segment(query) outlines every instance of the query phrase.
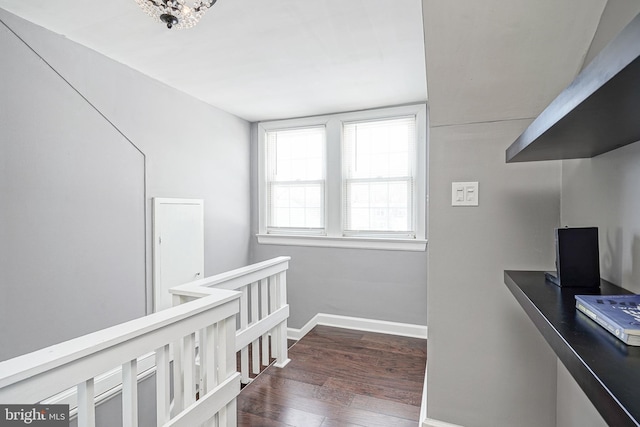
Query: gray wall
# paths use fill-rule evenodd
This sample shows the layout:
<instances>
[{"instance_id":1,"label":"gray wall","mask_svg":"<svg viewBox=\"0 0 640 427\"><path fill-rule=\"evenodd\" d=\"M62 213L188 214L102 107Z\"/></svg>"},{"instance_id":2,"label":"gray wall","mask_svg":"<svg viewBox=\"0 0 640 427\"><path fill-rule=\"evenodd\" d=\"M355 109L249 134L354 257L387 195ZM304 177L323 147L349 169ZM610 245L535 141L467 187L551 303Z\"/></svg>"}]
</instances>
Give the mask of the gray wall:
<instances>
[{"instance_id":1,"label":"gray wall","mask_svg":"<svg viewBox=\"0 0 640 427\"><path fill-rule=\"evenodd\" d=\"M640 294L640 201L636 195L636 189L640 179L640 141L592 159L564 161L562 169L562 198L561 221L563 226L599 226L600 267L602 278ZM583 424L583 417L595 410L579 388L571 376L558 377L558 427L599 426L607 425L600 418L600 424L593 420L588 424ZM574 395L564 398L569 401L562 405L561 389L575 389Z\"/></svg>"},{"instance_id":2,"label":"gray wall","mask_svg":"<svg viewBox=\"0 0 640 427\"><path fill-rule=\"evenodd\" d=\"M0 185L0 223L2 227L0 269L2 292L0 299L0 335L3 343L0 354L2 360L144 314L145 283L144 212L144 156L93 110L4 26L0 26L0 49L8 60L1 64L0 97L3 106L0 118L0 155L2 162Z\"/></svg>"},{"instance_id":3,"label":"gray wall","mask_svg":"<svg viewBox=\"0 0 640 427\"><path fill-rule=\"evenodd\" d=\"M595 56L633 19L640 11L640 5L637 0L608 0L595 33L589 50L586 56L584 64L588 65Z\"/></svg>"},{"instance_id":4,"label":"gray wall","mask_svg":"<svg viewBox=\"0 0 640 427\"><path fill-rule=\"evenodd\" d=\"M562 210L561 221L563 226L599 226L599 244L601 260L601 277L639 294L640 292L640 199L636 196L638 183L640 183L640 144L636 143L591 159L564 161L562 171Z\"/></svg>"},{"instance_id":5,"label":"gray wall","mask_svg":"<svg viewBox=\"0 0 640 427\"><path fill-rule=\"evenodd\" d=\"M426 252L413 252L285 246L258 244L255 237L258 231L257 158L257 124L252 124L251 164L252 214L251 262L256 262L282 255L292 256L290 268L287 274L288 296L291 312L288 327L301 328L318 313L323 313L421 325L426 325L427 261Z\"/></svg>"},{"instance_id":6,"label":"gray wall","mask_svg":"<svg viewBox=\"0 0 640 427\"><path fill-rule=\"evenodd\" d=\"M637 143L591 159L563 161L562 169L561 225L566 226L598 226L601 263L601 276L636 293L640 291L640 202L635 195L637 184L640 180L640 144ZM607 425L572 377L565 373L566 369L559 364L558 373L558 384L557 427L603 426ZM586 60L585 64L592 60L599 52L640 11L640 3L634 0L609 0L604 11Z\"/></svg>"},{"instance_id":7,"label":"gray wall","mask_svg":"<svg viewBox=\"0 0 640 427\"><path fill-rule=\"evenodd\" d=\"M68 80L140 149L136 149L4 26L0 27L3 57L0 105L0 151L0 246L1 264L0 333L3 359L143 315L151 306L151 197L201 198L205 200L205 274L209 275L247 264L248 258L249 226L249 123L181 93L82 46L0 10L0 18Z\"/></svg>"},{"instance_id":8,"label":"gray wall","mask_svg":"<svg viewBox=\"0 0 640 427\"><path fill-rule=\"evenodd\" d=\"M429 418L466 426L542 427L555 425L556 399L556 357L543 338L507 289L503 281L503 269L551 269L554 261L553 229L559 225L560 162L505 164L505 149L529 124L530 120L510 120L474 124L431 127L430 132L430 177L428 311L429 338L427 384L428 391L427 414ZM451 181L479 181L479 207L451 207Z\"/></svg>"},{"instance_id":9,"label":"gray wall","mask_svg":"<svg viewBox=\"0 0 640 427\"><path fill-rule=\"evenodd\" d=\"M557 368L557 412L556 427L606 427L607 424L595 408L586 395L563 364L558 359Z\"/></svg>"}]
</instances>

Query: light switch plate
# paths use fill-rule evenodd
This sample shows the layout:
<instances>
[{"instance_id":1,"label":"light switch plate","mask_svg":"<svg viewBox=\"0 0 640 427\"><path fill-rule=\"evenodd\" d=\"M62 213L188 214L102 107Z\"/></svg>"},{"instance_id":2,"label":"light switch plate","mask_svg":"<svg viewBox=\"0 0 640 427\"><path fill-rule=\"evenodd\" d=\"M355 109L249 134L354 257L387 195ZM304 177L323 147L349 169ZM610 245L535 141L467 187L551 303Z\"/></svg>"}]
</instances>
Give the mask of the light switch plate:
<instances>
[{"instance_id":1,"label":"light switch plate","mask_svg":"<svg viewBox=\"0 0 640 427\"><path fill-rule=\"evenodd\" d=\"M478 182L452 182L452 206L478 206L479 196L479 187Z\"/></svg>"}]
</instances>

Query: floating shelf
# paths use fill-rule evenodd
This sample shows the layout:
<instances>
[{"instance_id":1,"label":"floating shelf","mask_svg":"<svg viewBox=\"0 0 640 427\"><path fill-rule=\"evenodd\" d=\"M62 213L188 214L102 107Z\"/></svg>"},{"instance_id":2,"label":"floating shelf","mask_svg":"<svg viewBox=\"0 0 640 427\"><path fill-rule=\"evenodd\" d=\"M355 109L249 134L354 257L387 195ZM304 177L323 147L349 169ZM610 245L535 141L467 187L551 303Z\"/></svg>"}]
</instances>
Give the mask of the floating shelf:
<instances>
[{"instance_id":1,"label":"floating shelf","mask_svg":"<svg viewBox=\"0 0 640 427\"><path fill-rule=\"evenodd\" d=\"M618 35L535 120L506 151L506 163L593 157L635 142L640 141L640 13Z\"/></svg>"},{"instance_id":2,"label":"floating shelf","mask_svg":"<svg viewBox=\"0 0 640 427\"><path fill-rule=\"evenodd\" d=\"M630 426L640 426L640 399L638 393L640 385L640 347L627 346L575 308L575 294L629 294L629 291L602 280L600 289L586 288L561 288L545 281L544 272L520 271L504 271L504 281L519 303L601 415L608 425L619 427Z\"/></svg>"}]
</instances>

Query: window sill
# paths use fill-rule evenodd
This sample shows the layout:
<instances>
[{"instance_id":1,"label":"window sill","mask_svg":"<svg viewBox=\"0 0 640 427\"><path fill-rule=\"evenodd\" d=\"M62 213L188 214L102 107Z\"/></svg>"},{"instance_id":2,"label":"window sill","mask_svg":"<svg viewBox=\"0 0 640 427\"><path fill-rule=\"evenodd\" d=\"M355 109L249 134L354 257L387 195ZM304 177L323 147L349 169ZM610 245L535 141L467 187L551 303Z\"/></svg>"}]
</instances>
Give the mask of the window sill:
<instances>
[{"instance_id":1,"label":"window sill","mask_svg":"<svg viewBox=\"0 0 640 427\"><path fill-rule=\"evenodd\" d=\"M419 239L400 239L378 238L344 237L311 236L291 235L257 234L256 236L259 244L320 247L341 248L368 249L406 251L426 251L427 240Z\"/></svg>"}]
</instances>

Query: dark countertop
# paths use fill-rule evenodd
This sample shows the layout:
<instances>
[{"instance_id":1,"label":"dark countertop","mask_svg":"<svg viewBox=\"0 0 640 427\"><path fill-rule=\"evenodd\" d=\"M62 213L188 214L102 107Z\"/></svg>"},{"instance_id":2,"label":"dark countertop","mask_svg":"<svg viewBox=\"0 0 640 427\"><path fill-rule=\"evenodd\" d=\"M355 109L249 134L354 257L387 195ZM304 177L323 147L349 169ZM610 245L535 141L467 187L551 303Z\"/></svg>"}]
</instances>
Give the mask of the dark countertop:
<instances>
[{"instance_id":1,"label":"dark countertop","mask_svg":"<svg viewBox=\"0 0 640 427\"><path fill-rule=\"evenodd\" d=\"M640 426L640 347L628 346L619 340L575 308L575 295L584 294L629 294L629 291L602 280L600 289L584 288L560 288L544 280L544 272L536 271L504 271L504 282L520 304L607 423L614 426Z\"/></svg>"}]
</instances>

